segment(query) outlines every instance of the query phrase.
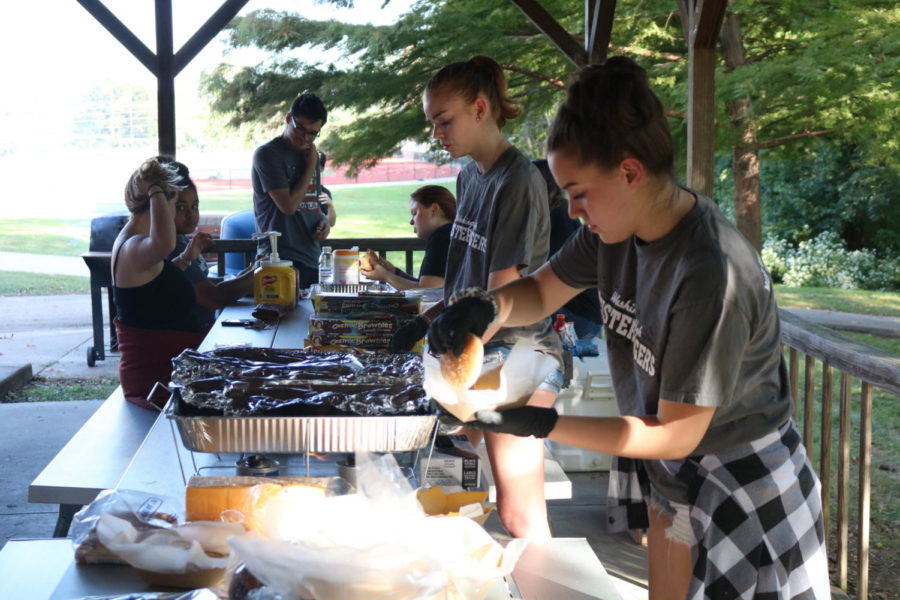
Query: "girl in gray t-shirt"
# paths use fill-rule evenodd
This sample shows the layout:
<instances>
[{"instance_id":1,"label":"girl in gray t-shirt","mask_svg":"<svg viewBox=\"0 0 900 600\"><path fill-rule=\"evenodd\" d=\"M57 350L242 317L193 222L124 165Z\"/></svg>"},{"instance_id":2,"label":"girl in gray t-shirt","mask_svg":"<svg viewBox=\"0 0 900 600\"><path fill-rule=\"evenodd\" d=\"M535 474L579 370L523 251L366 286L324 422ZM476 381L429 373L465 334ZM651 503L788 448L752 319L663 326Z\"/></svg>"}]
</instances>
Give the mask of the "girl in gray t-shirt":
<instances>
[{"instance_id":1,"label":"girl in gray t-shirt","mask_svg":"<svg viewBox=\"0 0 900 600\"><path fill-rule=\"evenodd\" d=\"M583 69L557 114L548 136L548 159L554 178L569 195L569 214L585 224L549 262L532 275L487 293L473 294L450 307L430 326L429 345L438 353L457 344L461 336L488 323L517 327L545 317L585 288L598 288L613 383L621 417L561 417L551 408L528 407L479 415L479 426L489 430L550 439L617 456L610 477L608 517L613 528L647 528L651 596L678 598L733 597L830 598L818 481L791 418L791 400L781 348L779 322L770 278L756 251L708 198L679 186L674 177L672 140L661 104L648 85L645 71L629 59L617 57Z\"/></svg>"},{"instance_id":2,"label":"girl in gray t-shirt","mask_svg":"<svg viewBox=\"0 0 900 600\"><path fill-rule=\"evenodd\" d=\"M500 67L492 58L477 56L468 61L453 63L440 70L428 83L423 97L424 112L434 128L433 135L453 158L472 157L472 161L464 167L457 179L457 213L451 230L444 287L445 300L409 327L412 337L420 338L426 333L428 316L438 313L453 295L473 286L489 289L516 280L538 268L547 258L549 239L549 211L545 185L537 169L501 133L505 122L519 114L518 108L507 95L505 78ZM484 436L497 491L497 509L502 523L512 536L543 540L550 537L543 488L543 446L541 441L491 433ZM476 332L485 342L485 361L503 362L513 344L522 337L529 339L537 350L559 357L560 349L558 338L547 320L512 328L484 327ZM529 400L529 404L548 407L554 403L563 379L558 369L553 369ZM472 432L470 440L480 444L482 432Z\"/></svg>"}]
</instances>

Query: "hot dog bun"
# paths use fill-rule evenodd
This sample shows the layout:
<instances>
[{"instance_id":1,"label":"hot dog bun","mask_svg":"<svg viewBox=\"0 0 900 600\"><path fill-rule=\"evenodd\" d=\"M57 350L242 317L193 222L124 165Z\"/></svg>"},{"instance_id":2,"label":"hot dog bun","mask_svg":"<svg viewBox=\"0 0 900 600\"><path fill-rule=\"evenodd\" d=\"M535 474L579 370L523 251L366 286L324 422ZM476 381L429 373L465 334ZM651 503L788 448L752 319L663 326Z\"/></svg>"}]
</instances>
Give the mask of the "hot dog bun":
<instances>
[{"instance_id":1,"label":"hot dog bun","mask_svg":"<svg viewBox=\"0 0 900 600\"><path fill-rule=\"evenodd\" d=\"M372 250L368 250L368 252L360 257L360 268L365 271L370 271L375 267L376 261L374 254Z\"/></svg>"},{"instance_id":2,"label":"hot dog bun","mask_svg":"<svg viewBox=\"0 0 900 600\"><path fill-rule=\"evenodd\" d=\"M447 383L453 387L460 389L468 389L475 383L480 374L484 357L483 343L479 337L469 332L467 336L466 343L460 356L456 356L451 350L441 356L441 373Z\"/></svg>"}]
</instances>

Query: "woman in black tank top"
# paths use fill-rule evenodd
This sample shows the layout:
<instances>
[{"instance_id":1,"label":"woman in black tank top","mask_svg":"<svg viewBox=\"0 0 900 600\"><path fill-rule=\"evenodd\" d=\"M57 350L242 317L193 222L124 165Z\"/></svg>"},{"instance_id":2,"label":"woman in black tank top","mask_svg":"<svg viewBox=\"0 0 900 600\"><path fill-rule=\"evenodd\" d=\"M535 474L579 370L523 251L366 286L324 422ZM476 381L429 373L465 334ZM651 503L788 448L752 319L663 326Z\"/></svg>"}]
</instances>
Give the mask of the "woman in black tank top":
<instances>
[{"instance_id":1,"label":"woman in black tank top","mask_svg":"<svg viewBox=\"0 0 900 600\"><path fill-rule=\"evenodd\" d=\"M118 334L120 357L119 373L126 399L144 406L150 406L147 397L156 382L168 384L172 358L186 348L195 347L202 341L204 332L197 331L190 316L196 299L193 287L183 272L166 259L175 246L174 203L179 188L177 170L151 158L132 174L125 188L125 203L132 215L114 243L111 262L114 297L118 314L115 324ZM166 398L153 398L150 402L161 405Z\"/></svg>"}]
</instances>

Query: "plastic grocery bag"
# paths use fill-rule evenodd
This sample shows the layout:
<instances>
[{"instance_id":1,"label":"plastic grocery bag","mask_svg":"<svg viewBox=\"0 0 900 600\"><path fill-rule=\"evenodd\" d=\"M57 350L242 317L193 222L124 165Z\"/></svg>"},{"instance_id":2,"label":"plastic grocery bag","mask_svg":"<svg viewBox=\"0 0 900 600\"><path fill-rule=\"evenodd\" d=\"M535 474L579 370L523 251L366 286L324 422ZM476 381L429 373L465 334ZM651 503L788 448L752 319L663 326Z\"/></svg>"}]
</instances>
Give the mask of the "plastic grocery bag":
<instances>
[{"instance_id":1,"label":"plastic grocery bag","mask_svg":"<svg viewBox=\"0 0 900 600\"><path fill-rule=\"evenodd\" d=\"M97 535L97 526L101 515L113 515L130 523L134 528L144 530L169 528L178 524L182 519L184 511L181 503L164 496L141 491L122 489L124 490L104 490L89 504L75 514L72 521L70 532L75 551L76 561L82 564L126 564L124 559L101 543Z\"/></svg>"},{"instance_id":2,"label":"plastic grocery bag","mask_svg":"<svg viewBox=\"0 0 900 600\"><path fill-rule=\"evenodd\" d=\"M270 526L261 537L236 538L229 541L238 557L256 578L285 599L322 600L434 600L448 598L459 600L480 600L497 578L511 571L526 542L516 539L504 549L471 519L460 517L427 517L416 496L391 454L376 458L360 452L356 459L358 492L350 495L305 499L302 506L269 504L264 510L275 512L260 516L260 523Z\"/></svg>"},{"instance_id":3,"label":"plastic grocery bag","mask_svg":"<svg viewBox=\"0 0 900 600\"><path fill-rule=\"evenodd\" d=\"M448 384L441 373L440 360L426 351L423 355L424 379L424 388L430 397L437 401L442 407L461 421L472 421L477 411L489 409L505 409L524 405L536 389L551 371L559 367L557 360L550 355L535 351L533 342L528 339L520 339L512 348L509 355L499 370L499 382L496 386L483 386L479 383L490 377L491 365L485 364L481 378L472 389L462 390ZM480 387L486 387L489 389L474 389Z\"/></svg>"}]
</instances>

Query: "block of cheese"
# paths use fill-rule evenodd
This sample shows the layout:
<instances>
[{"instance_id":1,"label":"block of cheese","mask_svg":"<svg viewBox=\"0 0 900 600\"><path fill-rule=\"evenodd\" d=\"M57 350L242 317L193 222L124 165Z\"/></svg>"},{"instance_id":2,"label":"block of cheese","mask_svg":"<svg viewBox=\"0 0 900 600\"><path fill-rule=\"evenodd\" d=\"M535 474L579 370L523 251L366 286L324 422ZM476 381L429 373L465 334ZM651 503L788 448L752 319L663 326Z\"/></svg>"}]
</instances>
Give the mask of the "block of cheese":
<instances>
[{"instance_id":1,"label":"block of cheese","mask_svg":"<svg viewBox=\"0 0 900 600\"><path fill-rule=\"evenodd\" d=\"M291 488L293 492L301 489L314 497L323 497L330 479L324 478L244 476L225 477L221 476L192 476L189 481L185 493L185 520L190 521L234 521L243 523L246 529L255 529L256 516L265 506L267 502L287 488ZM225 511L234 511L224 515Z\"/></svg>"},{"instance_id":2,"label":"block of cheese","mask_svg":"<svg viewBox=\"0 0 900 600\"><path fill-rule=\"evenodd\" d=\"M488 495L487 491L455 492L446 494L440 486L436 486L426 489L420 489L417 493L417 497L425 512L430 516L468 516L483 526L493 508L484 505Z\"/></svg>"}]
</instances>

